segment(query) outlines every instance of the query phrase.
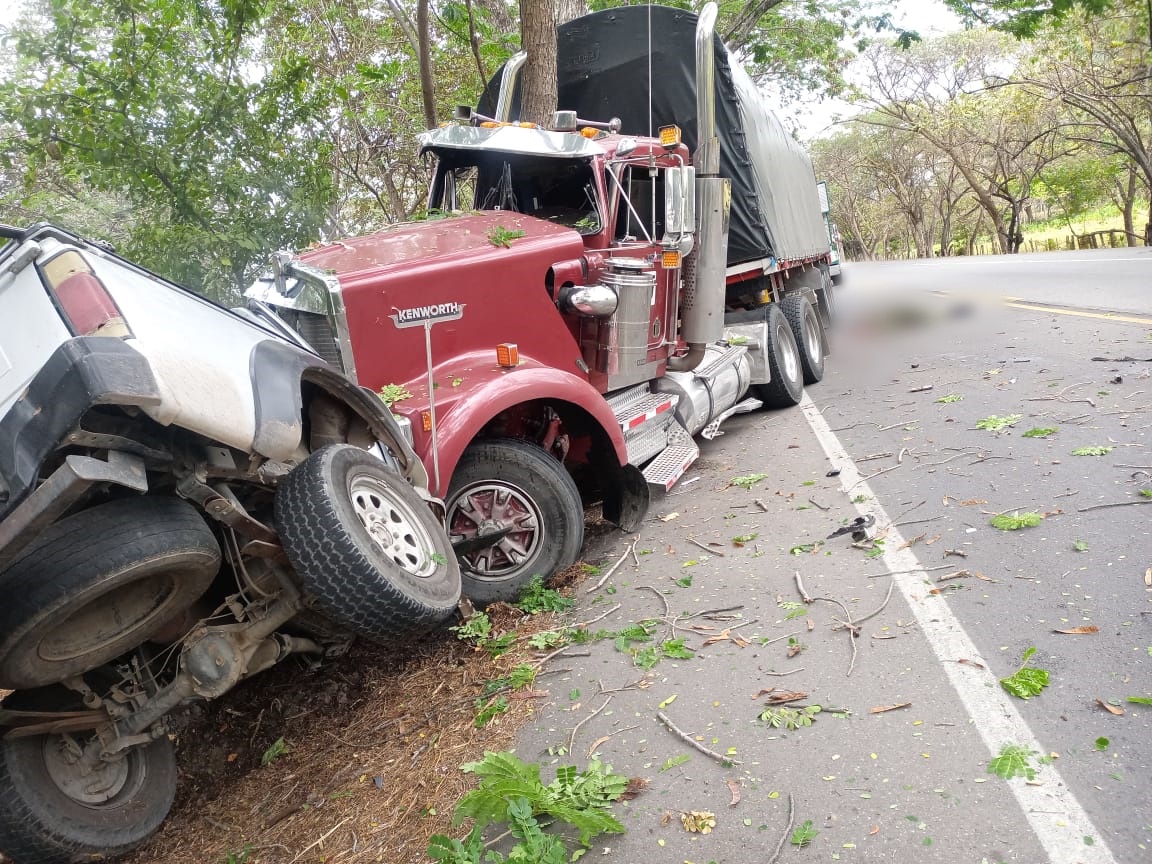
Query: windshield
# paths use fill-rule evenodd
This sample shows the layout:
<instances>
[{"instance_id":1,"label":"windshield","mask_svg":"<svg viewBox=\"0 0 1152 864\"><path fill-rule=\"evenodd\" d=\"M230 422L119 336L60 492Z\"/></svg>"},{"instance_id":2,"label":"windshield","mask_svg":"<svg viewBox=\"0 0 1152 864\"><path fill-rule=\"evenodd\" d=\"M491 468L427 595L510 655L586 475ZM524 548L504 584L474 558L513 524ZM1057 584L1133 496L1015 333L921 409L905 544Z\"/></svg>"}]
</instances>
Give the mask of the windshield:
<instances>
[{"instance_id":1,"label":"windshield","mask_svg":"<svg viewBox=\"0 0 1152 864\"><path fill-rule=\"evenodd\" d=\"M438 154L440 159L429 203L431 209L456 210L470 208L478 210L512 210L572 228L585 235L599 233L603 224L590 160L544 158L492 151L483 153L444 151Z\"/></svg>"}]
</instances>

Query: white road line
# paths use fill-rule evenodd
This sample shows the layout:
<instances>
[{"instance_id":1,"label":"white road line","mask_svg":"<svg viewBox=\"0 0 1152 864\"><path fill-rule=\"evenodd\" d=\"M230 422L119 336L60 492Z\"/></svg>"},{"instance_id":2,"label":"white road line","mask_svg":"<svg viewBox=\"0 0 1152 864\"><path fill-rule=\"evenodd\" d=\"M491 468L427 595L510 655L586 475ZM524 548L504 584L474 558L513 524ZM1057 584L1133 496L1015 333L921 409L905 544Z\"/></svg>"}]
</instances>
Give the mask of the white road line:
<instances>
[{"instance_id":1,"label":"white road line","mask_svg":"<svg viewBox=\"0 0 1152 864\"><path fill-rule=\"evenodd\" d=\"M998 754L1003 744L1021 745L1041 755L1045 752L1007 695L986 672L956 661L962 658L976 659L980 654L942 595L929 595L923 566L911 550L898 548L905 542L895 527L888 530L883 561L898 575L892 576L992 756ZM1117 864L1110 849L1055 767L1041 765L1037 778L1043 785L1027 785L1021 777L1008 782L1025 816L1047 854L1050 864ZM861 514L873 514L878 525L891 525L891 520L850 457L806 392L800 404L807 420L834 468L841 470L839 477L844 492L868 497L864 503L855 505ZM1084 838L1090 837L1094 845L1087 845Z\"/></svg>"}]
</instances>

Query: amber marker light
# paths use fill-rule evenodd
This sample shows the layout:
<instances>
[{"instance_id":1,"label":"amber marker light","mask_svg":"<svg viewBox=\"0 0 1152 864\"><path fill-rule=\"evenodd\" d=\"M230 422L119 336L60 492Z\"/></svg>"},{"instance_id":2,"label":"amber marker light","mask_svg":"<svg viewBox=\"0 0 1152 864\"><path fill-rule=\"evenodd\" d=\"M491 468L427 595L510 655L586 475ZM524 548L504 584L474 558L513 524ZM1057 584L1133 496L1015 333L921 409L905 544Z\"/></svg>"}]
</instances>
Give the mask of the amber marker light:
<instances>
[{"instance_id":1,"label":"amber marker light","mask_svg":"<svg viewBox=\"0 0 1152 864\"><path fill-rule=\"evenodd\" d=\"M432 418L431 411L427 409L420 411L422 428L425 433L430 433L432 429Z\"/></svg>"},{"instance_id":2,"label":"amber marker light","mask_svg":"<svg viewBox=\"0 0 1152 864\"><path fill-rule=\"evenodd\" d=\"M677 251L664 251L662 254L662 264L665 269L679 269L681 265L681 254Z\"/></svg>"},{"instance_id":3,"label":"amber marker light","mask_svg":"<svg viewBox=\"0 0 1152 864\"><path fill-rule=\"evenodd\" d=\"M518 351L518 347L516 343L501 343L496 346L497 362L499 366L507 368L514 368L518 366L520 361Z\"/></svg>"},{"instance_id":4,"label":"amber marker light","mask_svg":"<svg viewBox=\"0 0 1152 864\"><path fill-rule=\"evenodd\" d=\"M661 146L668 148L673 148L677 146L681 143L681 131L679 127L675 125L661 127L659 130L659 138Z\"/></svg>"}]
</instances>

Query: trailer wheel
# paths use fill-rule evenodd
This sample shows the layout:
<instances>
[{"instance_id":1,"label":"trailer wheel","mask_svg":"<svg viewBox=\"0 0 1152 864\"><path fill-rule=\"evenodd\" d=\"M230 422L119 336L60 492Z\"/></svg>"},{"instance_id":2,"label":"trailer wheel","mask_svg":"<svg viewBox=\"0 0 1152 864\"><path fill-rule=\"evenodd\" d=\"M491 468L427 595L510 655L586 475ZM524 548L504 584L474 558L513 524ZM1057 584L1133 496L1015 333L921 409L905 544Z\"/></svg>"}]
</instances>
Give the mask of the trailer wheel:
<instances>
[{"instance_id":1,"label":"trailer wheel","mask_svg":"<svg viewBox=\"0 0 1152 864\"><path fill-rule=\"evenodd\" d=\"M771 379L768 383L755 385L752 389L753 394L769 408L785 408L798 404L803 394L803 377L800 352L795 337L787 319L777 304L767 306L767 319L769 340L768 363Z\"/></svg>"},{"instance_id":2,"label":"trailer wheel","mask_svg":"<svg viewBox=\"0 0 1152 864\"><path fill-rule=\"evenodd\" d=\"M98 763L95 769L84 769L79 758L80 749L88 742L88 736L77 733L58 733L0 740L0 850L18 864L53 864L77 861L104 860L126 853L147 839L162 823L173 803L178 780L172 742L165 736L126 751L114 760Z\"/></svg>"},{"instance_id":3,"label":"trailer wheel","mask_svg":"<svg viewBox=\"0 0 1152 864\"><path fill-rule=\"evenodd\" d=\"M825 327L830 327L834 324L836 317L836 287L840 281L840 275L832 276L822 270L822 286L817 292L817 300L822 321Z\"/></svg>"},{"instance_id":4,"label":"trailer wheel","mask_svg":"<svg viewBox=\"0 0 1152 864\"><path fill-rule=\"evenodd\" d=\"M453 615L460 597L459 568L447 539L430 508L400 475L373 454L349 444L333 444L316 451L281 482L275 501L276 523L286 552L304 588L322 614L361 637L381 641L395 639L431 629Z\"/></svg>"},{"instance_id":5,"label":"trailer wheel","mask_svg":"<svg viewBox=\"0 0 1152 864\"><path fill-rule=\"evenodd\" d=\"M453 475L447 503L447 524L450 537L454 543L510 528L509 533L490 546L462 555L463 594L478 604L514 600L536 574L546 579L576 560L582 547L584 526L583 508L577 487L561 463L538 446L514 439L491 439L475 443L465 451Z\"/></svg>"},{"instance_id":6,"label":"trailer wheel","mask_svg":"<svg viewBox=\"0 0 1152 864\"><path fill-rule=\"evenodd\" d=\"M805 384L816 384L824 377L824 358L826 351L826 337L819 317L811 302L803 294L793 294L784 298L782 308L798 344L800 364Z\"/></svg>"}]
</instances>

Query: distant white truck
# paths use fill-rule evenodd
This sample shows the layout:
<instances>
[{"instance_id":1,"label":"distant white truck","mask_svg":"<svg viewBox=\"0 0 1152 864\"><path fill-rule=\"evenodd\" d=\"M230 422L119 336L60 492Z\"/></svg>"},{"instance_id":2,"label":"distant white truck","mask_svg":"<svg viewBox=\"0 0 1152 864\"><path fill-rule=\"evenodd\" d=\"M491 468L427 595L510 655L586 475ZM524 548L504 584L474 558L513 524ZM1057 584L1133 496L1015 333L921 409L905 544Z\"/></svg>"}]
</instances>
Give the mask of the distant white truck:
<instances>
[{"instance_id":1,"label":"distant white truck","mask_svg":"<svg viewBox=\"0 0 1152 864\"><path fill-rule=\"evenodd\" d=\"M401 427L379 399L324 361L258 302L237 313L220 307L57 227L41 225L24 230L0 226L0 689L12 691L0 703L0 853L13 861L43 864L103 859L129 850L156 830L173 802L177 776L170 736L190 702L218 697L244 679L297 652L320 655L354 635L388 640L431 628L453 613L461 592L460 570L440 520L443 506L428 496L428 477Z\"/></svg>"},{"instance_id":2,"label":"distant white truck","mask_svg":"<svg viewBox=\"0 0 1152 864\"><path fill-rule=\"evenodd\" d=\"M828 271L834 284L839 284L842 278L841 255L841 238L839 230L831 219L829 194L826 181L819 181L817 185L819 194L820 206L826 229L830 248L829 266Z\"/></svg>"}]
</instances>

